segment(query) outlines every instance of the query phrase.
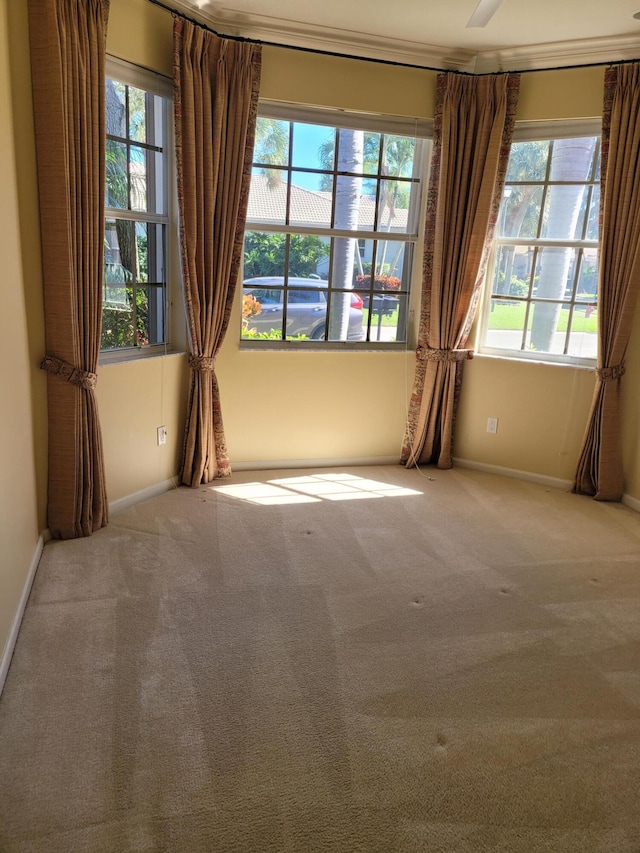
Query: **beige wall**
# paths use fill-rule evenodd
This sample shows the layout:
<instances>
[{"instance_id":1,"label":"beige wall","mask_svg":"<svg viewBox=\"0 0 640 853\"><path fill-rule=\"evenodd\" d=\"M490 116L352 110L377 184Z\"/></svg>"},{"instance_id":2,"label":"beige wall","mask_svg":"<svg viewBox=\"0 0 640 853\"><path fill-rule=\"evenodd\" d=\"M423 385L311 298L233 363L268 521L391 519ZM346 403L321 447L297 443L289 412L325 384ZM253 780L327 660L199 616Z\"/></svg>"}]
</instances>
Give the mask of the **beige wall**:
<instances>
[{"instance_id":1,"label":"beige wall","mask_svg":"<svg viewBox=\"0 0 640 853\"><path fill-rule=\"evenodd\" d=\"M0 0L0 159L3 165L3 179L0 185L0 256L2 260L2 275L0 279L0 361L2 365L2 403L0 407L0 652L3 656L37 543L39 527L38 521L32 390L33 362L30 352L25 283L21 249L20 220L15 165L14 121L9 62L8 0Z\"/></svg>"}]
</instances>

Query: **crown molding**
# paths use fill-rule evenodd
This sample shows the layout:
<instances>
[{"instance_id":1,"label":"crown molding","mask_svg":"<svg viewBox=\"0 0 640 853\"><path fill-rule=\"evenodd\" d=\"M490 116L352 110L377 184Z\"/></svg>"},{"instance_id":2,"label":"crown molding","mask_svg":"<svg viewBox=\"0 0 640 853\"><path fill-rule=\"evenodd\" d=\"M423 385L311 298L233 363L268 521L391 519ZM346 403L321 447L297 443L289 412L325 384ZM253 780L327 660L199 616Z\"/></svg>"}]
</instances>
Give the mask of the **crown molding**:
<instances>
[{"instance_id":1,"label":"crown molding","mask_svg":"<svg viewBox=\"0 0 640 853\"><path fill-rule=\"evenodd\" d=\"M338 28L307 24L293 20L238 12L204 0L166 0L175 11L214 30L222 35L243 37L285 47L291 47L441 70L454 70L472 73L485 73L514 70L538 70L614 62L640 58L640 38L633 36L608 37L481 51L443 47Z\"/></svg>"},{"instance_id":2,"label":"crown molding","mask_svg":"<svg viewBox=\"0 0 640 853\"><path fill-rule=\"evenodd\" d=\"M293 20L237 12L208 4L197 7L186 0L169 0L171 7L189 17L213 29L221 35L238 36L288 47L294 47L323 52L443 70L472 71L477 52L462 49L442 47L337 28L307 24Z\"/></svg>"},{"instance_id":3,"label":"crown molding","mask_svg":"<svg viewBox=\"0 0 640 853\"><path fill-rule=\"evenodd\" d=\"M604 64L640 58L640 39L636 35L558 42L541 45L530 45L521 47L478 52L473 70L476 73L516 70L542 70L562 67Z\"/></svg>"}]
</instances>

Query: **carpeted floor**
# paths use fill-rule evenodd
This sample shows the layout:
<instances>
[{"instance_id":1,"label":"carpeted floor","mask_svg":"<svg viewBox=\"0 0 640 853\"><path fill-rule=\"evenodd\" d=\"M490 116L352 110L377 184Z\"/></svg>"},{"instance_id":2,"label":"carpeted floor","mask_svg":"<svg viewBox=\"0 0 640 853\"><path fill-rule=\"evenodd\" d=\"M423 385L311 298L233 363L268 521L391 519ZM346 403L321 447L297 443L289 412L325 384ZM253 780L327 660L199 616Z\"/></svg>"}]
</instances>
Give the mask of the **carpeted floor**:
<instances>
[{"instance_id":1,"label":"carpeted floor","mask_svg":"<svg viewBox=\"0 0 640 853\"><path fill-rule=\"evenodd\" d=\"M335 480L329 470L245 473L197 490L179 489L114 516L111 525L87 540L49 543L45 548L0 705L0 852L155 851L234 853L426 853L640 852L640 516L618 504L605 504L535 485L473 471L389 468L350 468Z\"/></svg>"}]
</instances>

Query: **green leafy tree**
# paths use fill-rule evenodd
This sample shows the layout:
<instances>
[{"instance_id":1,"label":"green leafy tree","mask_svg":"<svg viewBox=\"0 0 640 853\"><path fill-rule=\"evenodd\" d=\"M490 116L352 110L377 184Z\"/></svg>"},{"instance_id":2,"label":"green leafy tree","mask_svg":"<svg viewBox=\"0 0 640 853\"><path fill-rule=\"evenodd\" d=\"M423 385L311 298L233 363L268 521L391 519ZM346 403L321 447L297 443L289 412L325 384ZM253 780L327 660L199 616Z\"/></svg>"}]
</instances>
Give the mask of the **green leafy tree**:
<instances>
[{"instance_id":1,"label":"green leafy tree","mask_svg":"<svg viewBox=\"0 0 640 853\"><path fill-rule=\"evenodd\" d=\"M265 276L282 276L286 261L286 235L251 231L245 233L244 256L244 279ZM329 254L329 246L316 236L291 234L289 238L288 270L290 276L305 278L315 274L320 261Z\"/></svg>"}]
</instances>

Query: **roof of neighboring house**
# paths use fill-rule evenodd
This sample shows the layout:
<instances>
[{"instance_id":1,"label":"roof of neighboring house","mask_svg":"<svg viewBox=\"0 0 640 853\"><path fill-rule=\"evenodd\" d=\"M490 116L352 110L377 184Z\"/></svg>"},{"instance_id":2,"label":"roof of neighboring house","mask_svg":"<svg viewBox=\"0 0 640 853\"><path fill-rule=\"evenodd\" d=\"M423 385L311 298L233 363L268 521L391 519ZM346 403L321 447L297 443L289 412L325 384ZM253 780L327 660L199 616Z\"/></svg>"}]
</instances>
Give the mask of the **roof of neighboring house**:
<instances>
[{"instance_id":1,"label":"roof of neighboring house","mask_svg":"<svg viewBox=\"0 0 640 853\"><path fill-rule=\"evenodd\" d=\"M252 221L285 224L287 193L287 183L281 180L271 183L266 175L252 174L247 220ZM289 225L314 226L326 228L331 227L332 199L332 192L315 191L291 184ZM375 198L371 196L360 195L358 226L360 230L372 230L374 221ZM407 226L407 208L396 208L392 223L392 230L404 232ZM387 226L389 213L385 210L383 219L379 226Z\"/></svg>"}]
</instances>

